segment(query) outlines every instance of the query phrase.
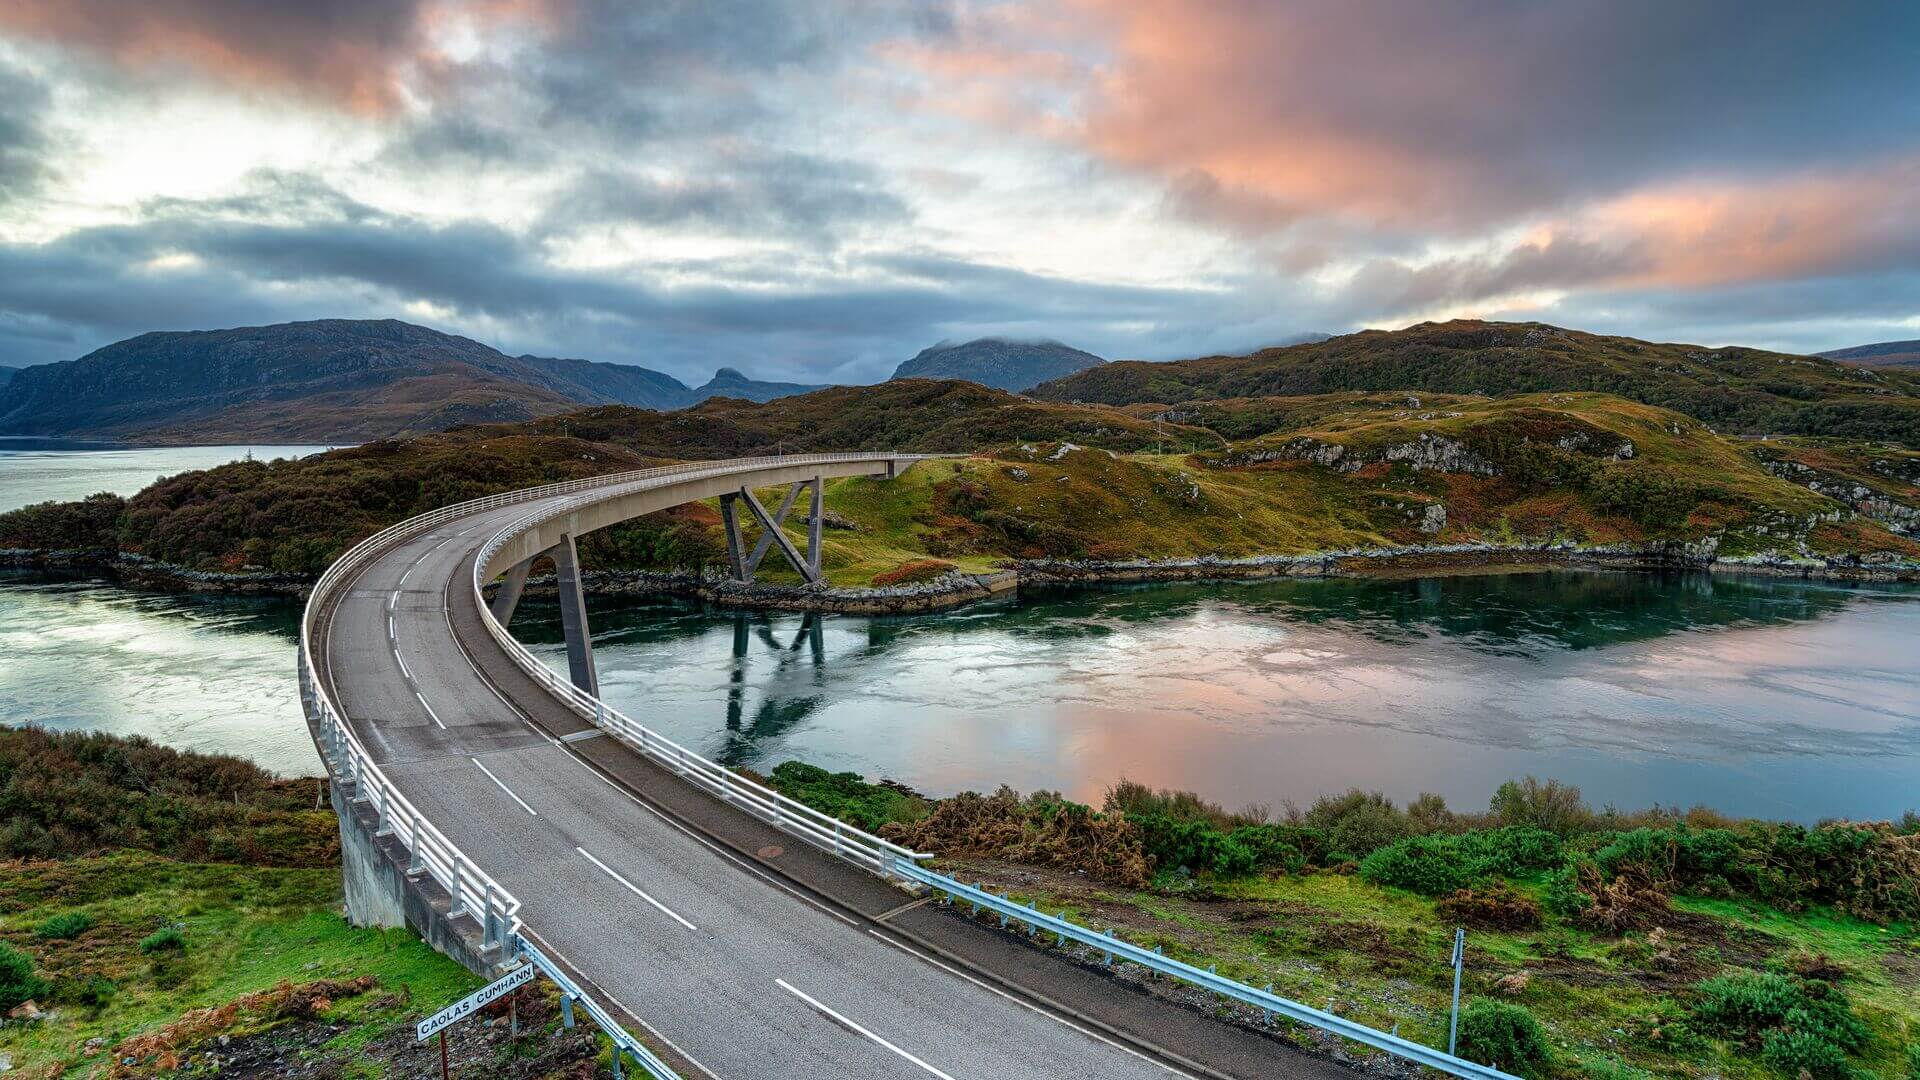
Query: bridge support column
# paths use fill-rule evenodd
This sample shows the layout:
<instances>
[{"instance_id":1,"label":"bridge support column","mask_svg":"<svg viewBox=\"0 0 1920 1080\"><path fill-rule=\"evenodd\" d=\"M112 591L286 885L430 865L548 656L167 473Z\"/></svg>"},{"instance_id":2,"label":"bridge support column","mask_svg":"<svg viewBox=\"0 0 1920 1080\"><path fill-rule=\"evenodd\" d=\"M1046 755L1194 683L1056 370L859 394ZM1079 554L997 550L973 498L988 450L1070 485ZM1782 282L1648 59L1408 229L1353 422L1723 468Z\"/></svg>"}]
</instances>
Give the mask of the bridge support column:
<instances>
[{"instance_id":1,"label":"bridge support column","mask_svg":"<svg viewBox=\"0 0 1920 1080\"><path fill-rule=\"evenodd\" d=\"M575 541L573 535L566 535L550 551L556 567L556 578L571 681L581 691L598 697L597 677L592 656L590 635Z\"/></svg>"},{"instance_id":2,"label":"bridge support column","mask_svg":"<svg viewBox=\"0 0 1920 1080\"><path fill-rule=\"evenodd\" d=\"M739 523L736 503L739 497L738 493L728 492L720 495L720 504L727 544L730 576L735 581L751 581L745 558L744 545Z\"/></svg>"},{"instance_id":3,"label":"bridge support column","mask_svg":"<svg viewBox=\"0 0 1920 1080\"><path fill-rule=\"evenodd\" d=\"M817 581L821 578L822 534L824 518L824 500L823 477L816 476L811 480L810 506L808 522L808 542L807 559L812 572L812 580Z\"/></svg>"},{"instance_id":4,"label":"bridge support column","mask_svg":"<svg viewBox=\"0 0 1920 1080\"><path fill-rule=\"evenodd\" d=\"M516 608L534 560L529 558L509 569L489 606L491 614L503 628L509 623Z\"/></svg>"},{"instance_id":5,"label":"bridge support column","mask_svg":"<svg viewBox=\"0 0 1920 1080\"><path fill-rule=\"evenodd\" d=\"M738 493L762 527L763 532L755 551L744 567L735 575L737 580L752 581L751 576L769 545L777 545L788 562L809 584L821 582L819 540L822 505L822 479L816 476L813 480L794 483L783 500L777 514L770 514L748 487L743 486ZM809 521L809 550L804 557L782 531L781 526L796 501L801 490L810 485L813 490L811 517ZM723 495L723 510L728 496Z\"/></svg>"}]
</instances>

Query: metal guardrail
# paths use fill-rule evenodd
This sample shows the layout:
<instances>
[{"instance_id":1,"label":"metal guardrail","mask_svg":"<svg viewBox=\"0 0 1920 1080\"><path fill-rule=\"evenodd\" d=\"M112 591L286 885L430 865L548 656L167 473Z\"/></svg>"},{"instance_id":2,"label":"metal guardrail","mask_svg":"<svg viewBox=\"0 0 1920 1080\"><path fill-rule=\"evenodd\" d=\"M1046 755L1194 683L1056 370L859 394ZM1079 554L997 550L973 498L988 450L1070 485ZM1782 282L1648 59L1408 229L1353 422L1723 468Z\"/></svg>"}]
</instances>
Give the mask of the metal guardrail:
<instances>
[{"instance_id":1,"label":"metal guardrail","mask_svg":"<svg viewBox=\"0 0 1920 1080\"><path fill-rule=\"evenodd\" d=\"M1263 1010L1387 1052L1444 1073L1473 1080L1520 1080L1512 1075L1303 1004L1138 946L1112 935L1091 930L1070 921L914 864L901 868L905 877L961 902L1002 915L1002 920L1013 919L1055 936L1059 942L1074 941L1105 953L1108 963L1127 961Z\"/></svg>"},{"instance_id":2,"label":"metal guardrail","mask_svg":"<svg viewBox=\"0 0 1920 1080\"><path fill-rule=\"evenodd\" d=\"M692 783L748 813L837 856L891 879L904 879L903 866L930 857L850 826L838 819L745 778L649 728L578 688L537 659L493 617L483 595L485 565L500 548L545 520L560 516L585 503L618 497L637 490L715 476L748 475L770 465L799 465L862 461L919 461L924 455L874 454L822 454L731 460L722 465L684 466L596 489L591 495L547 507L512 523L489 539L474 562L474 597L487 630L514 663L583 718Z\"/></svg>"},{"instance_id":3,"label":"metal guardrail","mask_svg":"<svg viewBox=\"0 0 1920 1080\"><path fill-rule=\"evenodd\" d=\"M597 1002L583 991L564 971L522 935L516 934L513 939L517 952L559 987L563 995L582 1006L614 1044L616 1057L615 1076L621 1075L617 1059L622 1052L631 1056L657 1080L681 1080L679 1074L627 1031Z\"/></svg>"}]
</instances>

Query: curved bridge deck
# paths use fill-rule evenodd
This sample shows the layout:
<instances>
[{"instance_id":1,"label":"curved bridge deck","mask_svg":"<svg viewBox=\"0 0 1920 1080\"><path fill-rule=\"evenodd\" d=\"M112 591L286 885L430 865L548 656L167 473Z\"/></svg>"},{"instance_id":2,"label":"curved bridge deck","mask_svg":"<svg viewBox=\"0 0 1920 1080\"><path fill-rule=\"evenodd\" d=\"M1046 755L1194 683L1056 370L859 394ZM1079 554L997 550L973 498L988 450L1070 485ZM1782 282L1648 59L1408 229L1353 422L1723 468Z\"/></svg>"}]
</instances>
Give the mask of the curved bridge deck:
<instances>
[{"instance_id":1,"label":"curved bridge deck","mask_svg":"<svg viewBox=\"0 0 1920 1080\"><path fill-rule=\"evenodd\" d=\"M981 1077L1336 1076L1346 1071L1269 1039L1162 1003L913 898L722 803L594 728L514 663L487 628L473 589L475 559L502 530L541 515L556 515L503 558L526 559L560 534L611 523L647 500L586 505L578 492L503 505L454 518L378 551L316 605L311 628L313 664L374 764L420 815L520 902L521 931L635 1031L650 1031L688 1077ZM743 466L714 481L719 487L787 482L806 459ZM874 457L864 471L892 470L892 461Z\"/></svg>"}]
</instances>

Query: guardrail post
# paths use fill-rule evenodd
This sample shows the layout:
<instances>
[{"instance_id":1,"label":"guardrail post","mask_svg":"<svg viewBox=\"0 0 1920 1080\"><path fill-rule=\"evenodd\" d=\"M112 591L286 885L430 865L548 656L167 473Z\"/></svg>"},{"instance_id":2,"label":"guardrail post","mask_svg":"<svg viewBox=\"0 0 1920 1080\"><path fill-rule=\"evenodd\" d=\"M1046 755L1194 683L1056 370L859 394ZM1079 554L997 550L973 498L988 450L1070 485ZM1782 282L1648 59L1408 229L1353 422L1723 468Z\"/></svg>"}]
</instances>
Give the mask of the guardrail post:
<instances>
[{"instance_id":1,"label":"guardrail post","mask_svg":"<svg viewBox=\"0 0 1920 1080\"><path fill-rule=\"evenodd\" d=\"M575 1026L571 994L562 991L560 998L563 1026L565 1030L572 1030Z\"/></svg>"},{"instance_id":2,"label":"guardrail post","mask_svg":"<svg viewBox=\"0 0 1920 1080\"><path fill-rule=\"evenodd\" d=\"M613 1042L612 1067L612 1073L614 1080L623 1080L623 1072L622 1059L624 1055L624 1050L617 1040Z\"/></svg>"},{"instance_id":3,"label":"guardrail post","mask_svg":"<svg viewBox=\"0 0 1920 1080\"><path fill-rule=\"evenodd\" d=\"M484 892L483 905L481 911L482 917L483 949L489 949L493 948L494 924L493 904L494 896L494 885L489 881L486 886Z\"/></svg>"},{"instance_id":4,"label":"guardrail post","mask_svg":"<svg viewBox=\"0 0 1920 1080\"><path fill-rule=\"evenodd\" d=\"M451 860L452 864L450 868L450 903L448 916L450 920L459 916L463 911L461 878L462 878L461 868L457 857Z\"/></svg>"},{"instance_id":5,"label":"guardrail post","mask_svg":"<svg viewBox=\"0 0 1920 1080\"><path fill-rule=\"evenodd\" d=\"M422 848L421 819L416 811L411 817L410 856L406 873L410 876L417 876L424 868Z\"/></svg>"}]
</instances>

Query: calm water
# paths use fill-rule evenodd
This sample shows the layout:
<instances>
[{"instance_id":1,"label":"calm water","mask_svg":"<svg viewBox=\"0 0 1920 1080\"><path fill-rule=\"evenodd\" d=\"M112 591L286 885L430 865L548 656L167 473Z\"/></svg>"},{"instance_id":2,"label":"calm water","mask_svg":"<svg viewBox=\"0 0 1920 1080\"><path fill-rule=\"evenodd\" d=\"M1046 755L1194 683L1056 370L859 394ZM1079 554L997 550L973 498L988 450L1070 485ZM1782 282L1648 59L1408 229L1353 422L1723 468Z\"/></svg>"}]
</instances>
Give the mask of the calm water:
<instances>
[{"instance_id":1,"label":"calm water","mask_svg":"<svg viewBox=\"0 0 1920 1080\"><path fill-rule=\"evenodd\" d=\"M189 470L208 468L249 456L263 460L303 456L329 448L322 446L288 445L128 448L108 444L34 438L0 437L0 512L48 500L73 500L104 491L128 496L162 477Z\"/></svg>"},{"instance_id":2,"label":"calm water","mask_svg":"<svg viewBox=\"0 0 1920 1080\"><path fill-rule=\"evenodd\" d=\"M1299 801L1356 784L1404 797L1435 790L1460 807L1481 806L1500 780L1529 773L1578 783L1597 804L1706 803L1732 812L1809 819L1825 815L1887 816L1920 805L1920 590L1739 579L1557 572L1405 581L1291 581L1024 593L1016 600L920 618L739 616L668 602L592 602L604 692L621 708L715 758L765 768L792 757L899 779L934 794L990 786L1051 787L1091 800L1119 776L1199 790L1229 803ZM0 722L145 733L176 746L241 753L284 775L312 774L319 768L299 711L293 669L299 605L291 601L139 594L101 583L0 572ZM138 487L158 475L242 456L247 447L51 453L47 450L0 449L0 506ZM564 671L552 599L529 598L514 629ZM253 448L257 457L310 448Z\"/></svg>"},{"instance_id":3,"label":"calm water","mask_svg":"<svg viewBox=\"0 0 1920 1080\"><path fill-rule=\"evenodd\" d=\"M940 616L883 619L732 616L674 604L595 605L596 647L604 693L620 708L708 755L765 769L789 757L894 778L935 794L996 785L1053 788L1093 801L1118 776L1196 790L1231 804L1300 802L1357 784L1402 798L1434 790L1458 807L1481 807L1500 780L1530 774L1576 782L1595 804L1706 803L1729 812L1804 819L1830 815L1891 816L1920 802L1920 590L1818 586L1759 579L1548 572L1403 581L1301 581L1042 593ZM515 630L564 672L556 622L535 608Z\"/></svg>"}]
</instances>

